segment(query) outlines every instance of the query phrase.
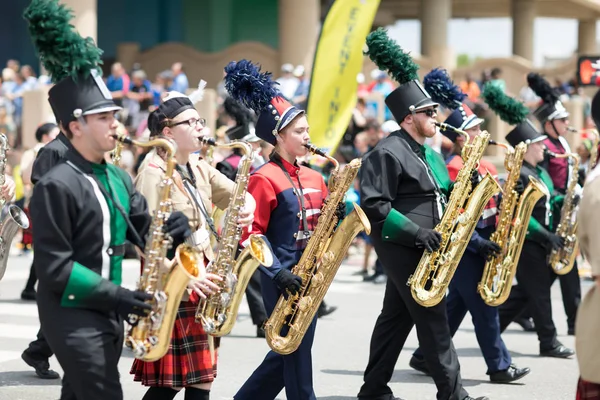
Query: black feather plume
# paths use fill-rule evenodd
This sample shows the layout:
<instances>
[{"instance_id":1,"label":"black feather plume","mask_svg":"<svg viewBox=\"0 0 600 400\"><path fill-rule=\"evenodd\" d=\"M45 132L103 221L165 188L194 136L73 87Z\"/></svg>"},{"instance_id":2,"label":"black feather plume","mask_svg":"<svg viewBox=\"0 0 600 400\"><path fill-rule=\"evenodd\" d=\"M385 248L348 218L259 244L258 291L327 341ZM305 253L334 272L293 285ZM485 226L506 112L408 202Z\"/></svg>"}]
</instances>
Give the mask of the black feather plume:
<instances>
[{"instance_id":1,"label":"black feather plume","mask_svg":"<svg viewBox=\"0 0 600 400\"><path fill-rule=\"evenodd\" d=\"M529 111L526 106L517 100L505 94L501 88L488 83L484 88L482 95L483 99L494 112L504 121L512 125L517 125L525 120Z\"/></svg>"},{"instance_id":2,"label":"black feather plume","mask_svg":"<svg viewBox=\"0 0 600 400\"><path fill-rule=\"evenodd\" d=\"M401 47L393 40L388 37L386 29L378 28L376 31L372 32L367 36L366 41L368 49L365 53L377 66L380 70L388 72L400 85L419 78L417 73L419 66L413 60L408 53L405 53Z\"/></svg>"},{"instance_id":3,"label":"black feather plume","mask_svg":"<svg viewBox=\"0 0 600 400\"><path fill-rule=\"evenodd\" d=\"M530 72L527 76L527 80L530 87L536 94L539 97L546 103L555 104L559 99L559 94L557 90L552 88L548 81L539 74L538 73Z\"/></svg>"},{"instance_id":4,"label":"black feather plume","mask_svg":"<svg viewBox=\"0 0 600 400\"><path fill-rule=\"evenodd\" d=\"M278 84L272 80L272 76L270 72L260 73L260 67L247 60L241 60L237 62L230 62L225 68L225 87L231 97L247 107L255 111L258 116L270 103L273 98L281 95L274 85Z\"/></svg>"},{"instance_id":5,"label":"black feather plume","mask_svg":"<svg viewBox=\"0 0 600 400\"><path fill-rule=\"evenodd\" d=\"M459 87L455 85L445 69L435 68L426 75L423 80L424 87L434 101L449 109L453 110L459 107L462 103L466 96Z\"/></svg>"},{"instance_id":6,"label":"black feather plume","mask_svg":"<svg viewBox=\"0 0 600 400\"><path fill-rule=\"evenodd\" d=\"M24 13L24 18L29 22L29 31L41 61L55 83L69 76L76 78L80 74L85 75L98 68L102 63L101 59L102 51L95 44L92 38L82 38L70 23L73 17L72 11L61 4L56 0L33 0Z\"/></svg>"}]
</instances>

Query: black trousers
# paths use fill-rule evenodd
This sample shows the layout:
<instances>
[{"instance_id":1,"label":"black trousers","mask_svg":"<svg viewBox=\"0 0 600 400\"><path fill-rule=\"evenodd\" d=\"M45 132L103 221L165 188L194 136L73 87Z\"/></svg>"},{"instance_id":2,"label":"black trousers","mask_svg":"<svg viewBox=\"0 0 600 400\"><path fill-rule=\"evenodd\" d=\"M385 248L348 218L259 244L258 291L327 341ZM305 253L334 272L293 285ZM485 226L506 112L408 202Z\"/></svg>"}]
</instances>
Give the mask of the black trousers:
<instances>
[{"instance_id":1,"label":"black trousers","mask_svg":"<svg viewBox=\"0 0 600 400\"><path fill-rule=\"evenodd\" d=\"M358 395L361 400L389 399L392 392L388 385L391 378L400 353L411 330L416 325L419 344L430 370L438 391L437 400L462 400L468 395L462 385L459 362L451 337L447 317L445 300L433 307L426 308L417 304L412 297L410 287L405 284L421 258L422 251L394 244L382 242L379 235L372 235L374 247L388 277L383 303L383 308L376 322L371 339L369 361L364 374L364 383Z\"/></svg>"},{"instance_id":2,"label":"black trousers","mask_svg":"<svg viewBox=\"0 0 600 400\"><path fill-rule=\"evenodd\" d=\"M37 277L35 269L33 263L31 264L29 276L25 287L24 290L30 292L34 291L36 282L37 282Z\"/></svg>"},{"instance_id":3,"label":"black trousers","mask_svg":"<svg viewBox=\"0 0 600 400\"><path fill-rule=\"evenodd\" d=\"M37 360L46 361L54 354L48 343L44 335L41 326L37 335L37 339L31 342L26 350L27 353L32 357Z\"/></svg>"},{"instance_id":4,"label":"black trousers","mask_svg":"<svg viewBox=\"0 0 600 400\"><path fill-rule=\"evenodd\" d=\"M547 250L538 243L526 240L523 247L516 273L518 285L513 287L507 301L499 307L500 328L503 332L508 325L527 310L531 313L539 340L540 351L551 350L560 344L557 339L555 326L552 318L551 287L555 275L547 262Z\"/></svg>"},{"instance_id":5,"label":"black trousers","mask_svg":"<svg viewBox=\"0 0 600 400\"><path fill-rule=\"evenodd\" d=\"M261 284L260 271L257 269L252 276L249 282L245 292L253 324L260 327L265 322L268 317L265 310L261 292Z\"/></svg>"},{"instance_id":6,"label":"black trousers","mask_svg":"<svg viewBox=\"0 0 600 400\"><path fill-rule=\"evenodd\" d=\"M124 332L123 321L114 314L110 316L104 313L83 309L60 307L55 300L51 302L41 300L49 297L38 291L38 306L44 333L58 360L64 372L61 395L60 400L123 400L123 394L119 378L118 363L123 347Z\"/></svg>"},{"instance_id":7,"label":"black trousers","mask_svg":"<svg viewBox=\"0 0 600 400\"><path fill-rule=\"evenodd\" d=\"M568 329L574 330L577 311L582 297L580 280L577 262L575 262L571 271L564 275L559 275L553 274L552 281L553 283L558 278L560 285L564 308L567 320Z\"/></svg>"}]
</instances>

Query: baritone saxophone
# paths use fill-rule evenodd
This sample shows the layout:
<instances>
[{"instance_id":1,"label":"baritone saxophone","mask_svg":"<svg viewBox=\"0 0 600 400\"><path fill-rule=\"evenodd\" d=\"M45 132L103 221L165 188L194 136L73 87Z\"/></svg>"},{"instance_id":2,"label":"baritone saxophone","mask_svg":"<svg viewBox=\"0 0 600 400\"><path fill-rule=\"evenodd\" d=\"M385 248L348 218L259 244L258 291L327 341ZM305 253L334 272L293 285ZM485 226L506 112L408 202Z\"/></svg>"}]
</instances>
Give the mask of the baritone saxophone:
<instances>
[{"instance_id":1,"label":"baritone saxophone","mask_svg":"<svg viewBox=\"0 0 600 400\"><path fill-rule=\"evenodd\" d=\"M124 136L114 135L115 139L124 143L142 147L162 147L167 155L165 176L159 187L159 204L153 214L144 252L144 267L137 289L154 296L149 302L152 306L150 313L144 317L130 315L128 319L130 326L125 338L126 345L133 350L135 358L145 361L155 361L163 357L168 350L177 313L184 291L190 281L201 281L205 278L204 255L186 242L178 246L175 252L175 257L171 262L167 258L167 253L172 245L172 239L162 230L173 210L171 191L174 183L172 179L176 163L174 143L164 138L153 139L147 142L139 142Z\"/></svg>"},{"instance_id":2,"label":"baritone saxophone","mask_svg":"<svg viewBox=\"0 0 600 400\"><path fill-rule=\"evenodd\" d=\"M292 273L302 278L301 287L297 294L280 297L271 315L265 324L266 341L272 350L283 355L290 354L298 348L339 268L351 243L358 233L364 230L369 235L372 226L361 208L355 204L351 213L340 222L335 214L339 203L344 201L344 195L353 183L361 165L361 159L354 159L340 172L337 160L311 145L305 145L310 152L326 158L336 166L328 182L329 196L322 208L316 227L297 265L293 267Z\"/></svg>"},{"instance_id":3,"label":"baritone saxophone","mask_svg":"<svg viewBox=\"0 0 600 400\"><path fill-rule=\"evenodd\" d=\"M503 147L507 150L505 165L508 175L503 187L503 196L499 214L498 223L494 232L489 239L498 244L501 250L499 254L486 261L481 279L478 285L478 291L486 304L490 306L498 306L505 302L510 293L527 231L528 224L534 207L538 200L545 196L549 196L548 190L544 184L533 176L529 177L530 181L520 197L515 188L519 178L523 161L528 145L523 142L519 144L514 148L506 144L490 141L491 144Z\"/></svg>"},{"instance_id":4,"label":"baritone saxophone","mask_svg":"<svg viewBox=\"0 0 600 400\"><path fill-rule=\"evenodd\" d=\"M415 301L423 307L431 307L437 305L445 297L447 289L471 237L485 206L494 195L502 190L489 171L475 188L471 188L471 172L477 168L480 160L489 142L490 134L485 130L477 136L469 144L469 135L465 132L443 123L435 122L442 129L451 129L465 138L465 143L461 154L465 164L458 174L446 208L440 222L434 229L441 234L442 238L439 249L433 252L425 251L413 274L409 277L408 284L411 288L411 293Z\"/></svg>"},{"instance_id":5,"label":"baritone saxophone","mask_svg":"<svg viewBox=\"0 0 600 400\"><path fill-rule=\"evenodd\" d=\"M229 205L226 212L219 242L217 246L215 258L207 267L207 273L212 273L220 276L222 281L213 282L219 286L219 290L205 299L200 299L196 312L196 321L202 324L205 332L213 336L223 336L230 333L236 321L239 308L247 287L253 274L260 265L270 267L273 262L273 256L269 246L261 236L253 234L245 241L246 246L236 258L239 243L242 236L242 229L237 222L241 211L245 205L251 167L253 160L253 147L248 143L240 141L235 141L225 144L217 144L212 138L200 137L199 141L212 147L239 149L242 153Z\"/></svg>"}]
</instances>

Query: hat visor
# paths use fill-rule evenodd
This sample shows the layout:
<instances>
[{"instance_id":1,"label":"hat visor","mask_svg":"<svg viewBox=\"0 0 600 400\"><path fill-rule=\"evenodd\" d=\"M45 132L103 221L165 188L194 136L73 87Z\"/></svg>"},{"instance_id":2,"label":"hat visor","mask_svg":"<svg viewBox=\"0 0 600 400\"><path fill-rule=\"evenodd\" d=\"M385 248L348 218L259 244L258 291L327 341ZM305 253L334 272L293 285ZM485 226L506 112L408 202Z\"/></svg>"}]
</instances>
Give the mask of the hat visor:
<instances>
[{"instance_id":1,"label":"hat visor","mask_svg":"<svg viewBox=\"0 0 600 400\"><path fill-rule=\"evenodd\" d=\"M117 106L115 105L111 105L113 106L108 106L94 109L86 111L81 115L89 115L96 114L113 111L117 111L122 110L122 107Z\"/></svg>"},{"instance_id":2,"label":"hat visor","mask_svg":"<svg viewBox=\"0 0 600 400\"><path fill-rule=\"evenodd\" d=\"M429 107L436 107L440 105L429 98L427 98L423 100L423 102L416 105L414 111L418 111Z\"/></svg>"},{"instance_id":3,"label":"hat visor","mask_svg":"<svg viewBox=\"0 0 600 400\"><path fill-rule=\"evenodd\" d=\"M569 117L569 112L565 110L559 110L561 111L557 111L549 116L548 119L550 121L554 120L565 119Z\"/></svg>"},{"instance_id":4,"label":"hat visor","mask_svg":"<svg viewBox=\"0 0 600 400\"><path fill-rule=\"evenodd\" d=\"M536 143L545 140L547 137L547 135L540 135L540 136L528 141L527 143L530 144Z\"/></svg>"},{"instance_id":5,"label":"hat visor","mask_svg":"<svg viewBox=\"0 0 600 400\"><path fill-rule=\"evenodd\" d=\"M301 110L295 107L291 107L286 113L285 111L282 117L283 121L281 125L279 127L278 132L282 130L292 121L299 115L303 114L306 112L303 110Z\"/></svg>"},{"instance_id":6,"label":"hat visor","mask_svg":"<svg viewBox=\"0 0 600 400\"><path fill-rule=\"evenodd\" d=\"M473 116L473 117L467 120L463 127L461 129L465 130L473 128L479 125L484 122L484 120L474 115Z\"/></svg>"}]
</instances>

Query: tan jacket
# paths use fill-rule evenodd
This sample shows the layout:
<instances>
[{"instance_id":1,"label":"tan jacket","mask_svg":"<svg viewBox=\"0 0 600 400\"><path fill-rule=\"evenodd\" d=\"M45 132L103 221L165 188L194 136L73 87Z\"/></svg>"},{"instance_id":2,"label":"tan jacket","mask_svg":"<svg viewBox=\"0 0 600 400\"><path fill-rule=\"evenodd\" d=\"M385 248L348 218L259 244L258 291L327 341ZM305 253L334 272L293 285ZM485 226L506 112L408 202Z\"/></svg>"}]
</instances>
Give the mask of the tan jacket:
<instances>
[{"instance_id":1,"label":"tan jacket","mask_svg":"<svg viewBox=\"0 0 600 400\"><path fill-rule=\"evenodd\" d=\"M588 291L580 305L578 311L575 330L576 334L575 343L581 378L588 381L600 384L600 289L595 285ZM578 225L578 235L581 251L591 266L593 277L600 277L600 212L600 169L596 168L590 175L584 187L583 195L577 217Z\"/></svg>"},{"instance_id":2,"label":"tan jacket","mask_svg":"<svg viewBox=\"0 0 600 400\"><path fill-rule=\"evenodd\" d=\"M223 210L228 207L234 183L214 168L210 166L196 155L192 154L189 161L196 179L196 187L210 216L213 205ZM146 157L139 170L135 182L136 188L147 200L150 213L154 212L159 203L159 187L166 170L166 162L152 150ZM182 211L189 219L191 228L193 232L199 229L208 229L205 219L193 200L185 190L181 176L176 171L173 178L174 184L171 198L174 211ZM213 258L210 241L206 241L202 249L209 260Z\"/></svg>"}]
</instances>

